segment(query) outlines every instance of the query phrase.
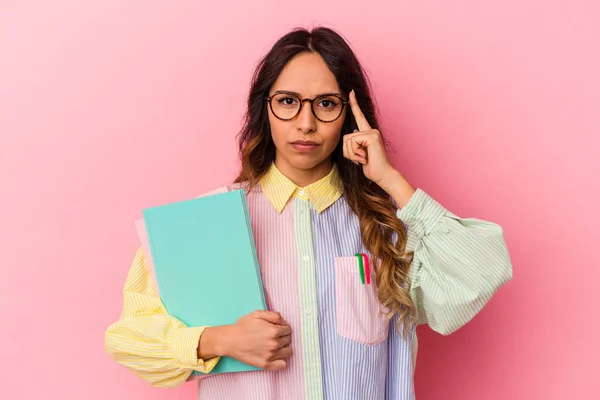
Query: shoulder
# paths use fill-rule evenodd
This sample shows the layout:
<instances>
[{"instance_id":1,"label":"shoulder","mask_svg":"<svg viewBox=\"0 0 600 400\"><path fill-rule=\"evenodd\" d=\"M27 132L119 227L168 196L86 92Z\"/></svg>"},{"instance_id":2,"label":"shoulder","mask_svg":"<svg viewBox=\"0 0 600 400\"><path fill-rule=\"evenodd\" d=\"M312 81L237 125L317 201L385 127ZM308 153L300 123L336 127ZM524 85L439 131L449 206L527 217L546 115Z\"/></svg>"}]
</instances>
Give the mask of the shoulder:
<instances>
[{"instance_id":1,"label":"shoulder","mask_svg":"<svg viewBox=\"0 0 600 400\"><path fill-rule=\"evenodd\" d=\"M237 190L244 190L247 196L251 194L261 193L262 190L259 184L250 189L248 182L236 182L217 187L203 193L195 197L197 198L223 193L229 192Z\"/></svg>"},{"instance_id":2,"label":"shoulder","mask_svg":"<svg viewBox=\"0 0 600 400\"><path fill-rule=\"evenodd\" d=\"M223 185L204 192L197 196L195 197L198 198L208 196L216 194L228 192L232 190L230 185Z\"/></svg>"}]
</instances>

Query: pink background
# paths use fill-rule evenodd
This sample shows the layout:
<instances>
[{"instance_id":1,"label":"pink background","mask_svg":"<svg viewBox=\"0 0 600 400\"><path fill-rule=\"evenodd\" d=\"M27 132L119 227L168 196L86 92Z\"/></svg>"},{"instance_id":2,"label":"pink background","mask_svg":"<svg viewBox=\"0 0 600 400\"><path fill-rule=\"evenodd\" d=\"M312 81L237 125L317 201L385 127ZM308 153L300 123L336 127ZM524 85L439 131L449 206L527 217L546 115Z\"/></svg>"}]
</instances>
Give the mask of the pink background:
<instances>
[{"instance_id":1,"label":"pink background","mask_svg":"<svg viewBox=\"0 0 600 400\"><path fill-rule=\"evenodd\" d=\"M0 205L3 212L0 227L0 301L3 305L1 336L2 399L193 399L194 383L172 391L152 388L109 359L103 349L103 330L120 315L122 285L138 242L133 223L143 207L189 198L231 180L238 168L235 140L253 67L278 37L297 25L325 24L342 31L371 74L386 133L396 147L394 162L414 185L420 186L456 214L493 220L503 225L514 265L514 279L471 324L450 337L441 337L423 326L416 381L418 399L597 399L600 391L597 317L600 173L600 60L598 49L600 8L595 1L540 0L388 1L217 2L105 0L0 1Z\"/></svg>"}]
</instances>

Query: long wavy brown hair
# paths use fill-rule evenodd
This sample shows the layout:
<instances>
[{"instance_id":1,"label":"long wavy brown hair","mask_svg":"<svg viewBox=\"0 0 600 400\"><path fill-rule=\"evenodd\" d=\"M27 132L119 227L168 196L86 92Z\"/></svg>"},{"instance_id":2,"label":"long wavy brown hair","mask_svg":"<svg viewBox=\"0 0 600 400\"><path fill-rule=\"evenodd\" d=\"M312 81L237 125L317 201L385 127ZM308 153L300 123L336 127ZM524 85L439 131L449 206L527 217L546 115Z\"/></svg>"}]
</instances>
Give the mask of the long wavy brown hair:
<instances>
[{"instance_id":1,"label":"long wavy brown hair","mask_svg":"<svg viewBox=\"0 0 600 400\"><path fill-rule=\"evenodd\" d=\"M266 97L281 71L292 58L301 53L318 53L324 60L336 78L343 95L347 97L353 88L358 102L371 128L379 129L376 108L371 96L371 88L365 72L349 45L337 32L325 27L318 27L310 31L299 27L280 38L258 64L252 79L243 126L238 136L241 170L235 182L245 184L248 191L256 186L275 159L275 146L271 136ZM388 194L375 183L366 178L362 170L343 156L342 139L331 156L338 168L347 202L359 220L362 239L367 249L380 263L376 271L376 280L378 287L378 298L387 311L389 320L398 313L398 326L403 323L405 333L414 325L416 312L410 296L410 284L408 272L413 254L405 251L407 236L403 223L396 216L397 207ZM341 135L352 133L357 126L352 113L347 111ZM388 142L382 136L384 146L388 148Z\"/></svg>"}]
</instances>

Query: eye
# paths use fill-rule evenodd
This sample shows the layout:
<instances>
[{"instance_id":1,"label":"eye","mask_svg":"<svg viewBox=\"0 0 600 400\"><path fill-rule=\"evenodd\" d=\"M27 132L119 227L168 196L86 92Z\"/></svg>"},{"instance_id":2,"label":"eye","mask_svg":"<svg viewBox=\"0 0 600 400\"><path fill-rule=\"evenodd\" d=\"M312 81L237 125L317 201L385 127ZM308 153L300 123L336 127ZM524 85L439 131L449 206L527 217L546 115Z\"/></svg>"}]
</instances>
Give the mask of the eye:
<instances>
[{"instance_id":1,"label":"eye","mask_svg":"<svg viewBox=\"0 0 600 400\"><path fill-rule=\"evenodd\" d=\"M276 101L280 104L284 106L295 106L297 103L297 99L296 99L293 97L280 97L282 98L277 98Z\"/></svg>"},{"instance_id":2,"label":"eye","mask_svg":"<svg viewBox=\"0 0 600 400\"><path fill-rule=\"evenodd\" d=\"M327 109L331 109L335 108L338 104L334 99L328 98L324 98L326 99L322 99L318 102L318 106Z\"/></svg>"}]
</instances>

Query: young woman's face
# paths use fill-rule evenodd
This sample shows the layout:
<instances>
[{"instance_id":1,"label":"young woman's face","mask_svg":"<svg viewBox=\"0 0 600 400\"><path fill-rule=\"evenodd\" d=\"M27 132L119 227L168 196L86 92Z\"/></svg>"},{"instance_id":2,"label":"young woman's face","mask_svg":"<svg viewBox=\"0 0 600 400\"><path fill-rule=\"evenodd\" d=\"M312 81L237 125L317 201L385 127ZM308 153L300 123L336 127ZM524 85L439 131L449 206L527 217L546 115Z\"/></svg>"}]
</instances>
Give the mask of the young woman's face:
<instances>
[{"instance_id":1,"label":"young woman's face","mask_svg":"<svg viewBox=\"0 0 600 400\"><path fill-rule=\"evenodd\" d=\"M294 118L288 121L284 121L278 118L273 114L273 110L269 106L269 118L273 141L276 147L276 162L280 168L308 170L321 166L327 166L331 165L330 157L338 143L347 110L344 106L341 115L334 122L323 122L316 118L311 109L309 102L303 102L300 113ZM337 94L347 100L342 94L335 77L329 69L321 56L315 53L302 53L291 60L282 71L268 93L272 98L272 106L279 111L278 115L285 118L286 114L292 113L298 102L295 97L282 94L272 97L279 92L296 92L299 99L313 99L324 94ZM334 97L326 97L315 101L314 107L321 119L328 115L335 115L334 107L340 107L340 101Z\"/></svg>"}]
</instances>

